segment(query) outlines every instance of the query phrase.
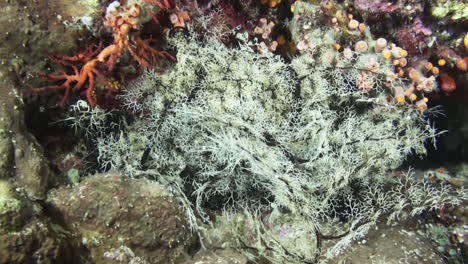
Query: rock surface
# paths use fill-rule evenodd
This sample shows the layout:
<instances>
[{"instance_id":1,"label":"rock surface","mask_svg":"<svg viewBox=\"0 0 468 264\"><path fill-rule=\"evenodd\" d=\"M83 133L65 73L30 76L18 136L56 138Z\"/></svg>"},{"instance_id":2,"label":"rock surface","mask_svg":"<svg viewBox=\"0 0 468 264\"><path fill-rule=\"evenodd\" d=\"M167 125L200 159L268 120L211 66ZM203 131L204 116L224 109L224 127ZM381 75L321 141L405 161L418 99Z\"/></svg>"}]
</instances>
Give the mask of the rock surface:
<instances>
[{"instance_id":1,"label":"rock surface","mask_svg":"<svg viewBox=\"0 0 468 264\"><path fill-rule=\"evenodd\" d=\"M36 85L38 80L33 74L36 72L44 72L48 66L47 63L47 54L55 52L66 54L72 50L77 50L77 40L84 37L86 31L67 22L73 21L83 16L89 16L96 12L98 7L97 1L87 0L61 0L55 1L21 0L13 1L1 0L0 5L0 69L4 70L8 77L26 85Z\"/></svg>"},{"instance_id":2,"label":"rock surface","mask_svg":"<svg viewBox=\"0 0 468 264\"><path fill-rule=\"evenodd\" d=\"M44 217L41 206L36 202L30 201L23 193L15 191L12 184L4 180L0 180L0 263L18 264L31 263L80 263L78 256L72 245L68 242L66 231L51 223L48 218Z\"/></svg>"},{"instance_id":3,"label":"rock surface","mask_svg":"<svg viewBox=\"0 0 468 264\"><path fill-rule=\"evenodd\" d=\"M50 181L54 176L48 165L48 160L44 157L43 150L34 137L28 132L24 123L24 116L23 105L14 86L5 81L0 83L0 111L2 114L0 118L0 147L2 158L0 164L0 178L15 178L31 199L41 200L46 198L46 194Z\"/></svg>"},{"instance_id":4,"label":"rock surface","mask_svg":"<svg viewBox=\"0 0 468 264\"><path fill-rule=\"evenodd\" d=\"M379 224L377 228L371 230L362 240L355 242L342 254L335 259L336 263L363 264L386 263L432 264L440 264L445 263L441 257L436 254L430 240L424 234L423 225L419 224L415 218L410 221L402 221L393 225L387 225L384 223Z\"/></svg>"},{"instance_id":5,"label":"rock surface","mask_svg":"<svg viewBox=\"0 0 468 264\"><path fill-rule=\"evenodd\" d=\"M4 179L14 177L25 190L30 198L41 200L46 198L46 192L53 175L44 156L42 148L28 131L25 124L25 106L22 101L21 92L25 89L38 87L40 79L33 75L37 72L46 72L48 67L47 62L47 54L57 52L65 54L77 48L77 39L85 36L85 29L66 25L65 21L73 21L80 17L94 15L98 10L98 5L96 1L81 0L77 1L68 0L50 1L5 1L0 1L0 135L0 179ZM56 100L53 95L46 100ZM34 106L34 113L37 113L38 106Z\"/></svg>"},{"instance_id":6,"label":"rock surface","mask_svg":"<svg viewBox=\"0 0 468 264\"><path fill-rule=\"evenodd\" d=\"M180 263L187 258L189 249L197 245L186 222L185 217L175 198L158 183L144 179L130 179L115 173L99 174L88 178L72 189L68 188L61 188L51 194L48 202L55 213L54 218L60 218L66 227L74 232L74 237L80 237L80 242L87 248L94 263L128 263L129 258L142 263Z\"/></svg>"}]
</instances>

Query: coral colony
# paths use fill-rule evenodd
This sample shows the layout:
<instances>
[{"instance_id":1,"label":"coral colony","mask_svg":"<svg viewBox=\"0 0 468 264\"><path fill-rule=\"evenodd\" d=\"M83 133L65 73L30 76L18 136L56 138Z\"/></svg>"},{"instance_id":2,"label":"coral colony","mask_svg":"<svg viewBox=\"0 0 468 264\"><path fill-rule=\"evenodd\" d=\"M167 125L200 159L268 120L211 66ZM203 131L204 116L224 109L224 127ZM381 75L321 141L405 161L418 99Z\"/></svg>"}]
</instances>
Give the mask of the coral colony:
<instances>
[{"instance_id":1,"label":"coral colony","mask_svg":"<svg viewBox=\"0 0 468 264\"><path fill-rule=\"evenodd\" d=\"M164 51L159 51L151 47L150 43L154 41L153 39L142 40L137 34L142 24L147 22L147 16L149 15L158 23L157 17L152 13L152 6L148 6L148 4L156 6L161 10L165 10L170 8L170 3L166 0L162 2L157 1L145 0L141 5L137 3L129 4L123 6L117 1L112 2L107 8L104 20L104 25L112 30L113 40L112 44L101 50L91 47L75 56L67 56L53 55L53 61L61 64L72 69L74 73L68 74L64 72L59 75L50 75L40 74L44 78L53 81L63 81L62 84L33 89L26 91L25 94L38 93L50 91L63 90L64 94L63 98L58 105L63 108L66 102L69 97L71 92L80 92L84 89L86 100L89 105L94 107L97 103L95 88L96 76L101 74L99 67L104 71L112 72L117 62L122 56L125 51L129 52L134 60L141 66L145 68L149 68L156 58L160 57L165 59L176 60L172 55ZM185 12L183 15L177 14L173 14L177 24L183 25L184 21L189 19ZM81 63L81 67L74 65L74 63ZM146 10L142 5L147 6Z\"/></svg>"},{"instance_id":2,"label":"coral colony","mask_svg":"<svg viewBox=\"0 0 468 264\"><path fill-rule=\"evenodd\" d=\"M355 0L355 8L367 16L353 16L353 10L329 1L246 1L235 8L223 0L215 9L201 1L163 1L148 0L130 1L108 3L103 24L112 31L113 42L102 50L93 46L74 56L53 55L52 60L72 70L55 75L40 75L59 84L25 91L25 95L50 91L62 91L64 95L58 106L72 105L81 118L72 118L74 126L91 133L98 152L97 161L102 171L118 169L127 177L143 177L163 183L179 198L194 231L202 230L198 218L209 222L208 210L218 210L227 215L234 212L246 214L243 224L233 224L230 231L235 239L234 248L249 251L252 258L264 257L276 263L312 263L320 257L333 258L353 241L364 236L381 216L396 220L407 212L411 215L460 203L467 195L446 187L439 189L427 182L416 180L408 172L393 177L390 172L400 166L410 154L426 155L425 144L433 142L438 134L427 117L431 112L428 103L433 94L450 94L458 90L453 74L467 71L467 61L460 49L445 47L434 48L433 57L421 56L419 48L433 33L420 18L398 33L401 42L390 36L375 38L365 18L379 18L379 14L409 13L397 3L389 5L384 1ZM96 96L96 80L119 70L123 63L132 64L132 59L141 68L139 76L125 82L126 89L118 92L120 117L119 129L106 134L95 129L108 127L116 118L85 118L103 110L99 107L107 99ZM157 41L142 30L144 24L150 22L171 31ZM243 27L230 28L231 23L240 19L232 10L249 10L249 5L264 17L245 12ZM287 6L288 19L279 20L274 11ZM335 243L325 252L321 252L321 241L329 239ZM162 58L173 62L162 67L155 67L156 60ZM295 233L304 237L299 244L289 238ZM162 41L173 54L155 48ZM83 92L86 101L72 101ZM417 40L407 40L408 34L417 34ZM464 47L468 48L468 37L464 36Z\"/></svg>"}]
</instances>

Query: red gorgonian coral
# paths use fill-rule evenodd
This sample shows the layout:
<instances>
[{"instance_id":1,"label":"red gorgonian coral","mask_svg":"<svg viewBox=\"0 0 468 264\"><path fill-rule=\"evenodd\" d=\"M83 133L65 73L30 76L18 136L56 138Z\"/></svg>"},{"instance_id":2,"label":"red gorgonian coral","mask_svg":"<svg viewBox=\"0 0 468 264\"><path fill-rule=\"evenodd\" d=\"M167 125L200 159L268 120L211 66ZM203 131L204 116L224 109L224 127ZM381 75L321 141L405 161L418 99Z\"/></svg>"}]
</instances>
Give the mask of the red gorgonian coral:
<instances>
[{"instance_id":1,"label":"red gorgonian coral","mask_svg":"<svg viewBox=\"0 0 468 264\"><path fill-rule=\"evenodd\" d=\"M164 51L158 51L149 45L155 40L151 39L144 40L140 38L138 30L145 21L142 18L144 10L157 24L159 22L153 12L147 9L143 10L143 7L136 3L129 5L114 1L107 9L104 24L107 27L112 29L113 39L113 43L101 50L97 49L93 46L74 56L69 56L53 55L51 60L71 69L72 73L61 71L59 75L45 74L38 74L44 79L54 81L61 81L61 84L31 89L24 92L24 95L53 91L64 91L64 96L58 104L62 108L72 92L83 92L89 105L93 107L97 105L97 100L95 89L96 77L101 75L101 72L112 72L119 58L121 58L124 51L128 51L131 56L142 68L150 68L158 57L175 61L175 57ZM155 0L142 0L146 3L158 8L158 11L171 9L168 0L157 1Z\"/></svg>"}]
</instances>

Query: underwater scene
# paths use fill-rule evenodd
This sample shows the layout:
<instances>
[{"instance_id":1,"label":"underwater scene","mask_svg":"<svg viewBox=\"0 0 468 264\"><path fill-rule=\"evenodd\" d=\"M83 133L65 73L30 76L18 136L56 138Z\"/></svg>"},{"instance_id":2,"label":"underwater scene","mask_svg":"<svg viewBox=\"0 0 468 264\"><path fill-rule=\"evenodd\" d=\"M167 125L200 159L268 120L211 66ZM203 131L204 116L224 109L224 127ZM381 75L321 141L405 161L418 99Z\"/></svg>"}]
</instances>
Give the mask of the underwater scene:
<instances>
[{"instance_id":1,"label":"underwater scene","mask_svg":"<svg viewBox=\"0 0 468 264\"><path fill-rule=\"evenodd\" d=\"M47 0L0 0L0 264L290 264L397 264L468 263L468 52L468 0Z\"/></svg>"}]
</instances>

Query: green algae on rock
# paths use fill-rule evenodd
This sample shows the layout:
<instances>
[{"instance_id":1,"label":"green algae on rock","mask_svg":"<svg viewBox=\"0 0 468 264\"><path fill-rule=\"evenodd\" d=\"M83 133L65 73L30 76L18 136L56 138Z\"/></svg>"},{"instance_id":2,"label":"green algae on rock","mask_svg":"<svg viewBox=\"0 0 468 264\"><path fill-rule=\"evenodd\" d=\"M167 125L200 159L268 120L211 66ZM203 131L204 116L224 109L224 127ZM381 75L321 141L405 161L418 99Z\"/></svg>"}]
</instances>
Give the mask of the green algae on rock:
<instances>
[{"instance_id":1,"label":"green algae on rock","mask_svg":"<svg viewBox=\"0 0 468 264\"><path fill-rule=\"evenodd\" d=\"M468 19L468 4L461 1L437 1L438 3L434 6L432 7L431 12L432 16L438 19L442 19L447 17L448 15L452 21L455 21L464 20Z\"/></svg>"}]
</instances>

